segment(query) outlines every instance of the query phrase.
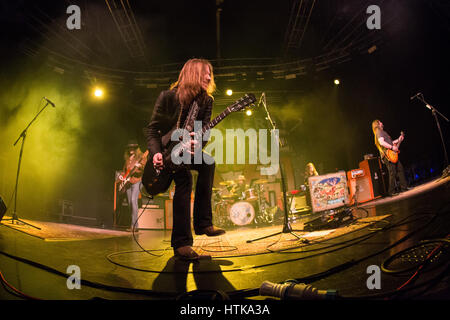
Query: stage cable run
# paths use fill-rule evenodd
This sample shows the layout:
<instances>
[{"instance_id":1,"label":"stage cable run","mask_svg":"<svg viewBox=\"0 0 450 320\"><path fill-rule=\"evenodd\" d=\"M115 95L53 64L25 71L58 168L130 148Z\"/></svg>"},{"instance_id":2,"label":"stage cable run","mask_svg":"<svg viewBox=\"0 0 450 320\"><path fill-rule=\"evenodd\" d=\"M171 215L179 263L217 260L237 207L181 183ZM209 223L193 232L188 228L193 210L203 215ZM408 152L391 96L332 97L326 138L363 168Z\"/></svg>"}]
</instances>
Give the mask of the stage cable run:
<instances>
[{"instance_id":1,"label":"stage cable run","mask_svg":"<svg viewBox=\"0 0 450 320\"><path fill-rule=\"evenodd\" d=\"M442 207L437 213L433 214L431 219L424 225L421 228L415 229L392 244L376 252L359 259L349 261L319 273L305 277L291 280L289 285L293 285L301 283L311 283L322 279L355 266L365 260L369 259L395 247L430 225L440 214ZM426 289L421 292L422 294L438 284L440 280L448 276L449 266L447 265L443 272L439 273L436 277L424 282L413 286L409 286L413 279L417 280L417 277L423 268L422 263L409 280L400 286L394 291L364 296L342 296L334 295L338 299L378 299L387 298L419 288L429 285ZM177 293L161 292L150 290L112 286L81 279L80 281L82 285L102 290L150 296L162 299L181 299L196 296L196 291L199 297L204 290L196 290L190 293ZM260 295L260 288L256 289L245 289L224 293L219 290L209 290L212 296L230 299L238 299L247 298ZM67 278L69 275L53 268L24 258L19 257L0 251L2 255L54 274ZM40 299L28 295L18 290L8 283L0 271L2 286L11 294L24 299ZM414 215L410 215L401 222L389 226L376 231L371 234L372 235L382 230L390 229L408 223L407 219ZM444 239L432 239L427 241L432 241L449 243L448 237ZM424 266L430 262L431 252L423 263ZM438 244L433 253L443 246ZM292 259L288 261L294 261L300 259ZM270 264L258 266L259 268ZM329 252L320 253L322 254L329 253Z\"/></svg>"}]
</instances>

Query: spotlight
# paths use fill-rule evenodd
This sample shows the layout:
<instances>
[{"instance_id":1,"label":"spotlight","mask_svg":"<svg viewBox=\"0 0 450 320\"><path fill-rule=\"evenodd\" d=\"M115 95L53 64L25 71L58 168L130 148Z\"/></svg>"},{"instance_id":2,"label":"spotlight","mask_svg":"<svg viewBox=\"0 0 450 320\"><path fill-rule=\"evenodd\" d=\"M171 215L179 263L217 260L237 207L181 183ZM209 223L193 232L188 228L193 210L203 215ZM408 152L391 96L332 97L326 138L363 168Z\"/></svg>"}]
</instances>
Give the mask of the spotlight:
<instances>
[{"instance_id":1,"label":"spotlight","mask_svg":"<svg viewBox=\"0 0 450 320\"><path fill-rule=\"evenodd\" d=\"M100 99L103 98L104 94L104 90L102 89L103 88L98 87L94 88L94 89L93 93L95 97Z\"/></svg>"},{"instance_id":2,"label":"spotlight","mask_svg":"<svg viewBox=\"0 0 450 320\"><path fill-rule=\"evenodd\" d=\"M246 115L249 116L253 115L252 114L252 109L251 111L250 109L246 111Z\"/></svg>"},{"instance_id":3,"label":"spotlight","mask_svg":"<svg viewBox=\"0 0 450 320\"><path fill-rule=\"evenodd\" d=\"M233 92L231 89L228 89L226 92L227 95L230 96L234 93Z\"/></svg>"},{"instance_id":4,"label":"spotlight","mask_svg":"<svg viewBox=\"0 0 450 320\"><path fill-rule=\"evenodd\" d=\"M339 79L335 79L334 82L335 85L339 85L340 84L340 80Z\"/></svg>"}]
</instances>

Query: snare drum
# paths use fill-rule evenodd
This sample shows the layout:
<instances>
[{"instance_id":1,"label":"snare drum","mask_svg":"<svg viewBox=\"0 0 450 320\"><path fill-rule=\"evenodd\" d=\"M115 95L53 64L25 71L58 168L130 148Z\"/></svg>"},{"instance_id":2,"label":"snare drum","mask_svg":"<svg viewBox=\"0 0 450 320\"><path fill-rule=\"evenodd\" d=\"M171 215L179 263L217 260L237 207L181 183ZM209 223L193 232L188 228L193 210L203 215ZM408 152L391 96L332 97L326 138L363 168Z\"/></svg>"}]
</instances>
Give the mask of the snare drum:
<instances>
[{"instance_id":1,"label":"snare drum","mask_svg":"<svg viewBox=\"0 0 450 320\"><path fill-rule=\"evenodd\" d=\"M250 224L253 220L255 216L255 211L253 206L249 203L244 201L240 201L232 205L230 209L229 214L230 219L235 225L242 226Z\"/></svg>"}]
</instances>

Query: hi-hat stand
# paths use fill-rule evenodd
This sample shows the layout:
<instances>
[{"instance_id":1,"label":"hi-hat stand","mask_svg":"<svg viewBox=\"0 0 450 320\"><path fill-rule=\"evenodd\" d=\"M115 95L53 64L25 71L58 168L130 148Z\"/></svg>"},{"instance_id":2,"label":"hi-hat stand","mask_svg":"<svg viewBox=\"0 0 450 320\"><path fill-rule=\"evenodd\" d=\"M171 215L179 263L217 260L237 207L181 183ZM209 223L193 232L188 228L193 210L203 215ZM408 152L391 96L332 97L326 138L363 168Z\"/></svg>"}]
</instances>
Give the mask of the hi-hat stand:
<instances>
[{"instance_id":1,"label":"hi-hat stand","mask_svg":"<svg viewBox=\"0 0 450 320\"><path fill-rule=\"evenodd\" d=\"M450 168L448 156L442 132L437 115L439 115L445 120L449 123L449 119L447 118L435 108L426 101L422 93L418 93L414 96L410 98L412 99L417 98L424 103L426 108L427 107L430 111L431 110L433 116L434 116L436 123L440 136L444 153L445 161L445 167L442 174L442 178L444 178L450 175Z\"/></svg>"},{"instance_id":2,"label":"hi-hat stand","mask_svg":"<svg viewBox=\"0 0 450 320\"><path fill-rule=\"evenodd\" d=\"M46 104L36 115L21 133L13 145L15 146L21 138L22 140L21 148L19 155L18 167L16 176L16 180L14 192L14 209L11 218L2 220L5 221L11 220L11 224L15 224L16 221L18 224L22 224L41 230L39 227L33 225L23 221L18 218L17 211L17 204L18 184L19 178L22 159L25 140L27 135L27 130L31 125L50 103L54 108L54 104L44 97L42 100L46 100Z\"/></svg>"},{"instance_id":3,"label":"hi-hat stand","mask_svg":"<svg viewBox=\"0 0 450 320\"><path fill-rule=\"evenodd\" d=\"M288 233L292 235L301 240L305 240L300 236L293 232L296 231L303 231L301 230L293 230L290 224L288 216L288 211L285 180L284 173L281 161L279 161L279 167L281 179L283 197L284 213L284 222L282 231L272 234L264 236L259 238L248 240L245 242L249 243L267 238L285 233ZM272 119L268 110L267 106L265 93L263 92L261 96L259 104L262 103L264 107L265 111L267 115L267 118L271 125L273 130L274 135L277 130L276 125ZM284 146L279 137L277 137L280 146L280 150Z\"/></svg>"}]
</instances>

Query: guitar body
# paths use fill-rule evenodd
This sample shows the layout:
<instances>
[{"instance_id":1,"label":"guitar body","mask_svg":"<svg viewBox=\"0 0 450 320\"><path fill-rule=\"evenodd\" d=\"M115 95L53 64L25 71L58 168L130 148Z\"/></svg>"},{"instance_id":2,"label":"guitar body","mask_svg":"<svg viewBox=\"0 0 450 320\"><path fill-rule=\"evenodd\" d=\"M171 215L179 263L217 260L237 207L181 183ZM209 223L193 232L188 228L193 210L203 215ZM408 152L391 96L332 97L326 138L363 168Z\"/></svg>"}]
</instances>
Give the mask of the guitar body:
<instances>
[{"instance_id":1,"label":"guitar body","mask_svg":"<svg viewBox=\"0 0 450 320\"><path fill-rule=\"evenodd\" d=\"M152 162L150 160L144 168L144 172L142 178L142 182L148 194L152 196L156 196L157 194L164 193L169 188L172 181L171 175L173 171L168 169L164 169L160 171L155 169Z\"/></svg>"},{"instance_id":2,"label":"guitar body","mask_svg":"<svg viewBox=\"0 0 450 320\"><path fill-rule=\"evenodd\" d=\"M392 163L394 163L394 164L398 162L399 156L400 151L396 151L398 152L388 149L387 149L385 153L386 158ZM400 135L399 141L396 145L398 149L400 145L403 140L405 135L403 131L402 131Z\"/></svg>"},{"instance_id":3,"label":"guitar body","mask_svg":"<svg viewBox=\"0 0 450 320\"><path fill-rule=\"evenodd\" d=\"M147 158L149 151L147 150L142 156L141 160L132 168L127 171L118 184L118 191L120 195L121 195L125 194L129 187L140 180L140 178L131 176L135 173L135 172L138 167L142 166L142 162L147 162Z\"/></svg>"},{"instance_id":4,"label":"guitar body","mask_svg":"<svg viewBox=\"0 0 450 320\"><path fill-rule=\"evenodd\" d=\"M392 163L394 163L394 164L398 162L398 153L400 152L396 152L392 150L387 149L385 153L387 159Z\"/></svg>"}]
</instances>

